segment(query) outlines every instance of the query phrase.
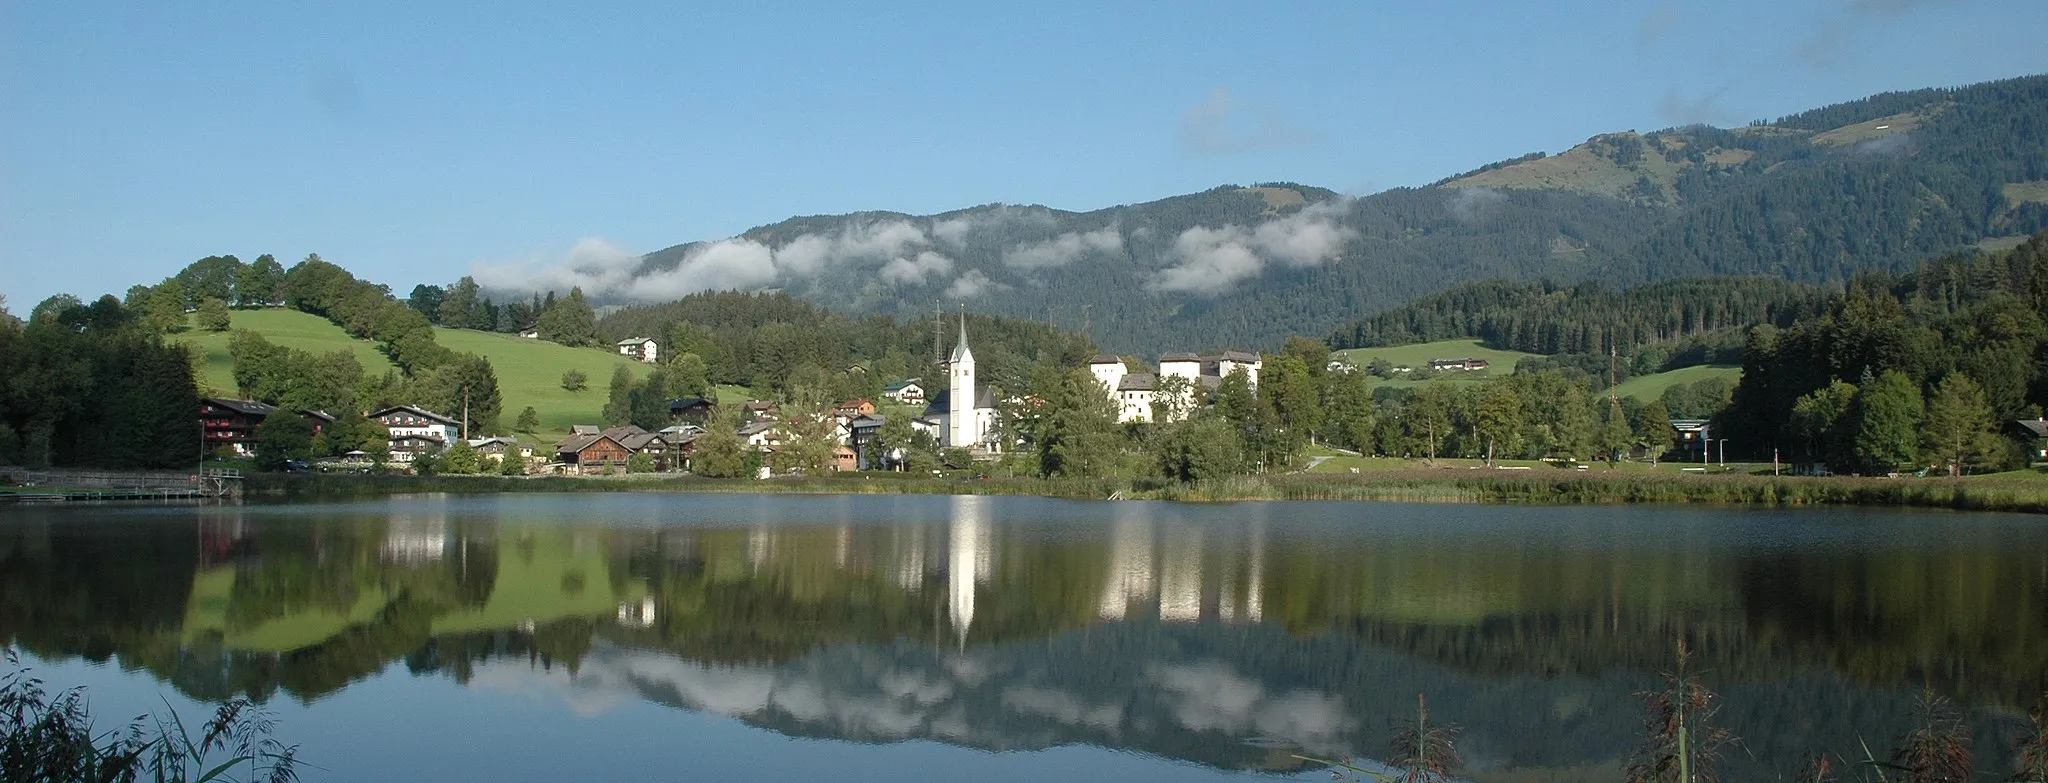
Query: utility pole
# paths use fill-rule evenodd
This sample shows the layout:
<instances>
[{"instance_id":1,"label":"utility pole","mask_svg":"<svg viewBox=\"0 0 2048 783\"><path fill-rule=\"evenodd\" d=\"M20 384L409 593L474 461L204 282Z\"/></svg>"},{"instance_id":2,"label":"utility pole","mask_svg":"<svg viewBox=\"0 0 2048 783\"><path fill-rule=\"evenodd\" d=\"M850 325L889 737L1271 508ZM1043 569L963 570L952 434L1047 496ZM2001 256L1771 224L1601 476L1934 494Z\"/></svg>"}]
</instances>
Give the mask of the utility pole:
<instances>
[{"instance_id":1,"label":"utility pole","mask_svg":"<svg viewBox=\"0 0 2048 783\"><path fill-rule=\"evenodd\" d=\"M466 385L463 390L463 413L461 437L466 443L468 439L469 415L469 400L470 392Z\"/></svg>"}]
</instances>

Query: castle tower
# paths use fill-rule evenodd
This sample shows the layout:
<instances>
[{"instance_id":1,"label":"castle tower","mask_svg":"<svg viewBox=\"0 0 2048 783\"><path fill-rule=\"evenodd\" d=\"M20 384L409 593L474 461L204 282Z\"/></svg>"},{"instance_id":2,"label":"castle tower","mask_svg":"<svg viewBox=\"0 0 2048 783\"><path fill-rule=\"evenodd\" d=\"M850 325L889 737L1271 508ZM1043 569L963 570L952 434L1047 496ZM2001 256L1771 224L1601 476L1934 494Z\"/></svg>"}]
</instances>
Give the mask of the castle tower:
<instances>
[{"instance_id":1,"label":"castle tower","mask_svg":"<svg viewBox=\"0 0 2048 783\"><path fill-rule=\"evenodd\" d=\"M961 315L958 341L949 360L949 414L945 445L950 447L971 448L979 441L978 418L975 406L976 400L975 362L967 343L964 310Z\"/></svg>"}]
</instances>

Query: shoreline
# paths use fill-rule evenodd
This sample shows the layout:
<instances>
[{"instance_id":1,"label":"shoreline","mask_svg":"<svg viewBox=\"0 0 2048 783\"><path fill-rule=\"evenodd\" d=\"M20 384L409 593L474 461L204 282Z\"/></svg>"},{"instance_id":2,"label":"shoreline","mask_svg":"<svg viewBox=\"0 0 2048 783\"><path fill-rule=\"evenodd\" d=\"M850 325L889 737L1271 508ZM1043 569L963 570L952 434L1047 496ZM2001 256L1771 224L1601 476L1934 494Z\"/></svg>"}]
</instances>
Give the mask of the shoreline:
<instances>
[{"instance_id":1,"label":"shoreline","mask_svg":"<svg viewBox=\"0 0 2048 783\"><path fill-rule=\"evenodd\" d=\"M1065 498L1223 502L1287 500L1333 500L1561 505L1596 504L1706 504L1773 507L1834 506L1899 507L2048 514L2048 482L2006 477L1944 478L1889 478L1714 475L1677 477L1586 473L1551 476L1527 473L1410 470L1343 474L1292 474L1236 477L1186 484L1156 479L1085 479L905 477L901 474L865 474L819 478L715 479L658 474L610 477L368 476L257 474L245 479L249 499L345 499L425 492L455 493L676 492L787 494L853 494L1024 495Z\"/></svg>"}]
</instances>

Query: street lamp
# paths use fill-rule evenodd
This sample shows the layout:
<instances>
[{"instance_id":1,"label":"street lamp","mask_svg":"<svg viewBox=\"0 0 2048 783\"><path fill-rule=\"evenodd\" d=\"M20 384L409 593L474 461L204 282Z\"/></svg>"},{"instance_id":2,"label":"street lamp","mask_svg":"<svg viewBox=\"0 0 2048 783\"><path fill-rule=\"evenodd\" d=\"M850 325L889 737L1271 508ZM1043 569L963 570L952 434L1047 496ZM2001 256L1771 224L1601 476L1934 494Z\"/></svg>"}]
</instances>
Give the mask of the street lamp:
<instances>
[{"instance_id":1,"label":"street lamp","mask_svg":"<svg viewBox=\"0 0 2048 783\"><path fill-rule=\"evenodd\" d=\"M1720 459L1719 463L1721 467L1725 469L1725 445L1728 439L1724 438L1719 439Z\"/></svg>"}]
</instances>

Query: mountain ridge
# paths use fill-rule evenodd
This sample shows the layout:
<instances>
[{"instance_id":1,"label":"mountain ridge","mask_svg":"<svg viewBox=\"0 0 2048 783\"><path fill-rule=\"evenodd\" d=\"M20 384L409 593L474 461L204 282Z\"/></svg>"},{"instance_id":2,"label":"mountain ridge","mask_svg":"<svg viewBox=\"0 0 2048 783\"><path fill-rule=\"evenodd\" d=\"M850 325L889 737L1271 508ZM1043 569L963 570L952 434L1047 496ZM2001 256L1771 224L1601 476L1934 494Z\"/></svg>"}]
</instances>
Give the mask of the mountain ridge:
<instances>
[{"instance_id":1,"label":"mountain ridge","mask_svg":"<svg viewBox=\"0 0 2048 783\"><path fill-rule=\"evenodd\" d=\"M2048 76L2030 76L1959 87L1884 93L1736 128L1693 125L1652 131L1600 133L1556 155L1536 153L1486 165L1426 186L1353 197L1296 182L1253 183L1083 211L997 202L926 215L881 210L793 217L721 240L680 243L630 260L623 274L585 289L599 302L659 302L698 290L780 290L851 314L929 313L935 300L1076 329L1111 351L1148 353L1210 347L1270 348L1291 334L1325 334L1357 319L1475 279L1587 281L1627 284L1705 275L1766 275L1808 282L1839 281L1863 269L1895 269L1941 253L2048 228L2048 199L2034 199L2028 184L2048 180ZM516 280L479 280L491 289L520 290Z\"/></svg>"}]
</instances>

